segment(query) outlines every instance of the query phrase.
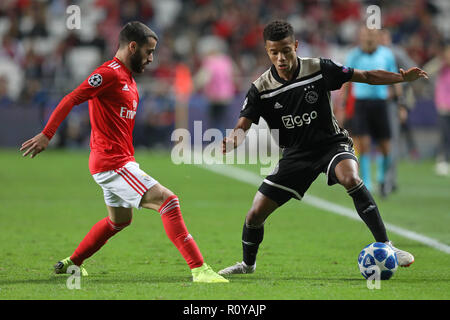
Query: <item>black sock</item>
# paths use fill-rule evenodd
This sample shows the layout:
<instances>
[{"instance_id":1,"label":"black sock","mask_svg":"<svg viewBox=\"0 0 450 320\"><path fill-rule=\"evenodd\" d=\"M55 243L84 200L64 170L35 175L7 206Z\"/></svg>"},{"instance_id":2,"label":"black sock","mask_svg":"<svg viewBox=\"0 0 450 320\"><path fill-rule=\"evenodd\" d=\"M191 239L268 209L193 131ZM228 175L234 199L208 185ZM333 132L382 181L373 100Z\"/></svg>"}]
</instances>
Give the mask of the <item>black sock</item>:
<instances>
[{"instance_id":1,"label":"black sock","mask_svg":"<svg viewBox=\"0 0 450 320\"><path fill-rule=\"evenodd\" d=\"M262 242L264 233L264 226L262 225L257 227L253 226L248 226L245 221L244 223L242 235L243 259L244 263L249 266L254 265L256 261L256 256L258 251L259 245Z\"/></svg>"},{"instance_id":2,"label":"black sock","mask_svg":"<svg viewBox=\"0 0 450 320\"><path fill-rule=\"evenodd\" d=\"M363 181L355 187L347 190L348 193L353 199L354 204L358 214L361 218L366 224L372 233L374 237L377 242L384 242L388 241L388 238L384 224L381 217L377 206L372 196L363 183Z\"/></svg>"}]
</instances>

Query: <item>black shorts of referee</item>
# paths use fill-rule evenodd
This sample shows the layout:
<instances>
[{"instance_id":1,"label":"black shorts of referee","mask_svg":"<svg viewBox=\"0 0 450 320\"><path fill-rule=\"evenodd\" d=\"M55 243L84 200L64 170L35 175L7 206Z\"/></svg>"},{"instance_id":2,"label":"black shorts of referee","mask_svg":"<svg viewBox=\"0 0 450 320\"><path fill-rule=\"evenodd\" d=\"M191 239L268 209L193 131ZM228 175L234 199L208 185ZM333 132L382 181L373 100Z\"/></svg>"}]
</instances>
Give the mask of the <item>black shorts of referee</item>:
<instances>
[{"instance_id":1,"label":"black shorts of referee","mask_svg":"<svg viewBox=\"0 0 450 320\"><path fill-rule=\"evenodd\" d=\"M385 99L356 99L355 101L354 114L352 122L352 136L369 136L377 141L391 139L391 131L388 105Z\"/></svg>"}]
</instances>

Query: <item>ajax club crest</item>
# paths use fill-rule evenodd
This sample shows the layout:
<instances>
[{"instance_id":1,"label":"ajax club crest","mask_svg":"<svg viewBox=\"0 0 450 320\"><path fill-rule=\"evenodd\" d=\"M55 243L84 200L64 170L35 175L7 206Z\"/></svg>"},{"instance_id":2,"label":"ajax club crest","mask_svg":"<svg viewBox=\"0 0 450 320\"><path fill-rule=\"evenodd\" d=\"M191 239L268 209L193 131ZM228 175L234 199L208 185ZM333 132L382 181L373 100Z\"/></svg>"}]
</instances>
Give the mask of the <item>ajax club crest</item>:
<instances>
[{"instance_id":1,"label":"ajax club crest","mask_svg":"<svg viewBox=\"0 0 450 320\"><path fill-rule=\"evenodd\" d=\"M306 91L305 98L306 102L310 103L308 104L313 104L317 102L318 98L318 93L315 91L310 89L314 89L314 88L313 84L312 86L307 86L304 90ZM306 90L310 90L308 91Z\"/></svg>"}]
</instances>

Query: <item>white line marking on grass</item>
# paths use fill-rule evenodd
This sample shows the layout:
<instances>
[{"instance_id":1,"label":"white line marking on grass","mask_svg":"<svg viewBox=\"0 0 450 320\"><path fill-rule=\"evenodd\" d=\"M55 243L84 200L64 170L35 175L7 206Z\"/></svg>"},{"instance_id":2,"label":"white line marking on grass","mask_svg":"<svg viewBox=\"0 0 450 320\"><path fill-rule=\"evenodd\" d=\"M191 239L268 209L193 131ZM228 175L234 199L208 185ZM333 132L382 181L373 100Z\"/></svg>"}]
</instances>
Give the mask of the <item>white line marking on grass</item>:
<instances>
[{"instance_id":1,"label":"white line marking on grass","mask_svg":"<svg viewBox=\"0 0 450 320\"><path fill-rule=\"evenodd\" d=\"M221 175L241 181L255 186L259 186L263 179L261 176L247 170L227 165L210 165L202 164L200 167ZM355 210L351 209L311 195L305 195L301 201L310 205L338 215L344 216L353 220L362 221ZM386 229L401 236L421 243L446 253L450 255L450 246L449 246L434 239L406 229L393 225L389 223L385 223Z\"/></svg>"}]
</instances>

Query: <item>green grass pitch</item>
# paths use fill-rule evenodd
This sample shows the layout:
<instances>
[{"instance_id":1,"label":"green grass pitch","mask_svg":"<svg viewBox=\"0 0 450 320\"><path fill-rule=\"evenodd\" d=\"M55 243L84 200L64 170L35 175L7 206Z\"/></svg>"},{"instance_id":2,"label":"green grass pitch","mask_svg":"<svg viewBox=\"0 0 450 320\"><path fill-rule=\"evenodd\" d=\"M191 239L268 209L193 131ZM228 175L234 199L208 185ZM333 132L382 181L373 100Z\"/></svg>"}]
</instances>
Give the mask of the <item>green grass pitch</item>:
<instances>
[{"instance_id":1,"label":"green grass pitch","mask_svg":"<svg viewBox=\"0 0 450 320\"><path fill-rule=\"evenodd\" d=\"M229 284L195 284L191 282L190 271L182 258L166 236L158 214L148 210L134 210L133 224L114 237L96 254L85 262L90 277L81 278L80 290L69 290L66 285L67 275L54 275L51 268L55 262L70 255L93 224L106 215L102 192L88 172L88 153L84 151L46 151L34 159L24 158L16 150L0 150L0 299L93 299L232 300L369 299L450 299L450 255L409 239L390 233L391 238L398 247L413 253L417 260L410 268L398 270L391 280L382 282L380 289L368 290L366 282L359 273L356 260L360 250L374 240L363 223L327 212L293 199L273 214L265 224L265 236L258 258L257 270L254 274L231 276ZM189 230L196 240L207 262L217 271L242 259L240 238L244 217L250 206L257 187L215 174L197 166L172 164L169 154L138 152L136 158L142 169L176 193L180 198L183 215ZM376 199L385 221L450 244L450 217L449 213L450 179L433 176L432 162L401 164L399 190L387 200ZM322 176L312 186L309 193L344 206L352 207L351 200L340 186L327 187Z\"/></svg>"}]
</instances>

